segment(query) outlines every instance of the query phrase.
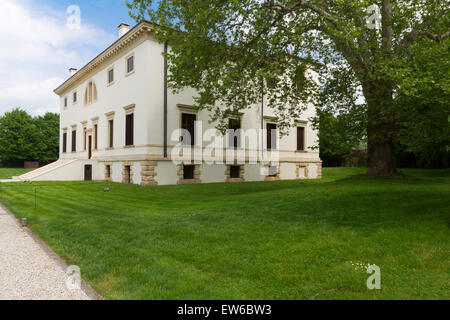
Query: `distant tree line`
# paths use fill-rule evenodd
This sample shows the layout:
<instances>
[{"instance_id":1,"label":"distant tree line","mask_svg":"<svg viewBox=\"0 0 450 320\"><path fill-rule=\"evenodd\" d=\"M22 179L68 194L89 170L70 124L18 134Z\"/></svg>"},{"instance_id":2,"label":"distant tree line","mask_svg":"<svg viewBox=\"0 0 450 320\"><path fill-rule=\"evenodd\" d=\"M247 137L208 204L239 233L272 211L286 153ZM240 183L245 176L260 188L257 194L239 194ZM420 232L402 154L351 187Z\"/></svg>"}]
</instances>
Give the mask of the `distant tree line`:
<instances>
[{"instance_id":1,"label":"distant tree line","mask_svg":"<svg viewBox=\"0 0 450 320\"><path fill-rule=\"evenodd\" d=\"M408 121L403 121L399 127L399 138L396 150L396 161L399 168L450 168L450 118L446 104L437 102L427 106L422 100L410 101L413 106L408 107L411 111ZM361 109L355 108L348 113L336 114L326 109L318 108L318 114L314 121L314 125L319 131L319 141L320 155L324 166L332 167L347 166L367 165L367 142L365 113ZM362 162L353 161L352 156L365 157Z\"/></svg>"},{"instance_id":2,"label":"distant tree line","mask_svg":"<svg viewBox=\"0 0 450 320\"><path fill-rule=\"evenodd\" d=\"M4 166L22 166L24 161L37 161L43 164L49 163L58 159L59 155L59 114L49 112L42 116L32 116L20 108L16 108L10 112L6 112L4 115L0 116L0 163Z\"/></svg>"}]
</instances>

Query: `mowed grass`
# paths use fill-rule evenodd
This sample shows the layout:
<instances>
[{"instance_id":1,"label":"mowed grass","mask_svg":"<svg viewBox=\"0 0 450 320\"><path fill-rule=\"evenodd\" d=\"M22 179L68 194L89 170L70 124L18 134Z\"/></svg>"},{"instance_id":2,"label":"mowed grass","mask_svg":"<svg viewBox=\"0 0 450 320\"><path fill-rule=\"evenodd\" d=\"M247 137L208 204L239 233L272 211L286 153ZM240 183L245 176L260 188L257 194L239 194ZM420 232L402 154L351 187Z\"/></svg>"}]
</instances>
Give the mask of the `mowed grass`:
<instances>
[{"instance_id":1,"label":"mowed grass","mask_svg":"<svg viewBox=\"0 0 450 320\"><path fill-rule=\"evenodd\" d=\"M0 166L0 179L10 179L14 176L19 176L24 174L30 171L35 170L33 169L15 168L1 168Z\"/></svg>"},{"instance_id":2,"label":"mowed grass","mask_svg":"<svg viewBox=\"0 0 450 320\"><path fill-rule=\"evenodd\" d=\"M403 170L408 176L398 179L370 179L363 176L364 169L324 168L324 179L307 181L303 185L297 181L146 187L101 182L41 183L2 184L0 199L18 218L27 217L32 229L70 264L79 265L83 276L105 299L448 299L450 290L449 276L450 266L450 176L448 170ZM367 290L366 281L369 276L361 265L376 264L381 268L381 290ZM34 187L38 192L38 218L34 218ZM109 193L104 192L105 187L111 188Z\"/></svg>"}]
</instances>

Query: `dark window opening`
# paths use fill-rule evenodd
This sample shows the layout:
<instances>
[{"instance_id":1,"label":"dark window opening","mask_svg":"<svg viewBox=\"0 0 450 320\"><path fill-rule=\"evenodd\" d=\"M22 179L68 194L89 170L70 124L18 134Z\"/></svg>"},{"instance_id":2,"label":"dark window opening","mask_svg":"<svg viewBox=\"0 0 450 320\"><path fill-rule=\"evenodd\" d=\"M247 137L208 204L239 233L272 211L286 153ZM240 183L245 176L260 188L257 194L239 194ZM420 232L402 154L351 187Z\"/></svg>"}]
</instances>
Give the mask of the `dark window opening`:
<instances>
[{"instance_id":1,"label":"dark window opening","mask_svg":"<svg viewBox=\"0 0 450 320\"><path fill-rule=\"evenodd\" d=\"M194 146L195 144L195 127L196 115L194 114L187 114L183 113L182 116L182 123L183 135L182 137L183 145L189 145Z\"/></svg>"},{"instance_id":2,"label":"dark window opening","mask_svg":"<svg viewBox=\"0 0 450 320\"><path fill-rule=\"evenodd\" d=\"M76 103L77 101L77 92L74 92L73 95L73 102Z\"/></svg>"},{"instance_id":3,"label":"dark window opening","mask_svg":"<svg viewBox=\"0 0 450 320\"><path fill-rule=\"evenodd\" d=\"M274 78L266 78L266 82L267 88L272 89L276 87L277 85L277 80Z\"/></svg>"},{"instance_id":4,"label":"dark window opening","mask_svg":"<svg viewBox=\"0 0 450 320\"><path fill-rule=\"evenodd\" d=\"M183 168L183 178L187 180L189 180L194 179L194 175L195 167L194 165L185 165Z\"/></svg>"},{"instance_id":5,"label":"dark window opening","mask_svg":"<svg viewBox=\"0 0 450 320\"><path fill-rule=\"evenodd\" d=\"M66 153L67 151L67 133L63 133L63 153Z\"/></svg>"},{"instance_id":6,"label":"dark window opening","mask_svg":"<svg viewBox=\"0 0 450 320\"><path fill-rule=\"evenodd\" d=\"M113 142L114 134L114 122L113 120L109 120L109 148L113 148L113 144L114 140Z\"/></svg>"},{"instance_id":7,"label":"dark window opening","mask_svg":"<svg viewBox=\"0 0 450 320\"><path fill-rule=\"evenodd\" d=\"M111 176L111 167L110 165L106 165L105 170L106 171L105 174L106 178L110 178Z\"/></svg>"},{"instance_id":8,"label":"dark window opening","mask_svg":"<svg viewBox=\"0 0 450 320\"><path fill-rule=\"evenodd\" d=\"M241 143L241 121L238 119L229 119L229 145L230 147L239 148Z\"/></svg>"},{"instance_id":9,"label":"dark window opening","mask_svg":"<svg viewBox=\"0 0 450 320\"><path fill-rule=\"evenodd\" d=\"M134 56L127 58L127 72L129 73L133 71L134 69Z\"/></svg>"},{"instance_id":10,"label":"dark window opening","mask_svg":"<svg viewBox=\"0 0 450 320\"><path fill-rule=\"evenodd\" d=\"M96 123L94 126L94 149L97 150L98 148L98 126Z\"/></svg>"},{"instance_id":11,"label":"dark window opening","mask_svg":"<svg viewBox=\"0 0 450 320\"><path fill-rule=\"evenodd\" d=\"M275 166L271 166L269 167L269 171L268 173L269 177L276 177L278 173L278 168Z\"/></svg>"},{"instance_id":12,"label":"dark window opening","mask_svg":"<svg viewBox=\"0 0 450 320\"><path fill-rule=\"evenodd\" d=\"M132 146L134 143L134 115L132 114L130 114L126 116L126 146Z\"/></svg>"},{"instance_id":13,"label":"dark window opening","mask_svg":"<svg viewBox=\"0 0 450 320\"><path fill-rule=\"evenodd\" d=\"M240 166L230 166L230 178L240 178Z\"/></svg>"},{"instance_id":14,"label":"dark window opening","mask_svg":"<svg viewBox=\"0 0 450 320\"><path fill-rule=\"evenodd\" d=\"M72 133L72 152L76 152L76 130L73 130Z\"/></svg>"},{"instance_id":15,"label":"dark window opening","mask_svg":"<svg viewBox=\"0 0 450 320\"><path fill-rule=\"evenodd\" d=\"M267 149L276 149L276 145L277 135L276 131L277 127L276 124L270 123L268 123L267 126Z\"/></svg>"},{"instance_id":16,"label":"dark window opening","mask_svg":"<svg viewBox=\"0 0 450 320\"><path fill-rule=\"evenodd\" d=\"M87 130L85 127L83 130L83 137L84 145L84 149L85 151L87 147L86 143L87 139Z\"/></svg>"},{"instance_id":17,"label":"dark window opening","mask_svg":"<svg viewBox=\"0 0 450 320\"><path fill-rule=\"evenodd\" d=\"M297 127L297 150L303 150L305 149L304 142L305 132L305 128L303 127Z\"/></svg>"},{"instance_id":18,"label":"dark window opening","mask_svg":"<svg viewBox=\"0 0 450 320\"><path fill-rule=\"evenodd\" d=\"M126 184L130 184L131 182L131 166L125 166L125 179L124 183Z\"/></svg>"},{"instance_id":19,"label":"dark window opening","mask_svg":"<svg viewBox=\"0 0 450 320\"><path fill-rule=\"evenodd\" d=\"M64 107L67 107L68 103L68 101L67 97L65 98L64 99Z\"/></svg>"}]
</instances>

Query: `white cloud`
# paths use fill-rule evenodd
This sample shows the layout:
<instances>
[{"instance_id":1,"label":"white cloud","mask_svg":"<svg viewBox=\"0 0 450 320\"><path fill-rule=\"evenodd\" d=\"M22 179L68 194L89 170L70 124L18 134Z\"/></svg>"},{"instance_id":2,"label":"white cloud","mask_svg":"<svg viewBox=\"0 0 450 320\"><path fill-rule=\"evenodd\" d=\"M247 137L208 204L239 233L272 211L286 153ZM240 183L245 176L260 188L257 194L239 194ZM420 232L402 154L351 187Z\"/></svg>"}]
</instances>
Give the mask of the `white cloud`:
<instances>
[{"instance_id":1,"label":"white cloud","mask_svg":"<svg viewBox=\"0 0 450 320\"><path fill-rule=\"evenodd\" d=\"M80 30L71 30L65 26L68 15L64 12L54 11L44 7L38 7L25 0L0 0L0 114L16 107L21 107L33 114L41 114L47 111L57 112L59 108L58 98L52 91L68 77L68 67L80 68L115 40L115 36L107 33L101 29L94 26L82 23Z\"/></svg>"}]
</instances>

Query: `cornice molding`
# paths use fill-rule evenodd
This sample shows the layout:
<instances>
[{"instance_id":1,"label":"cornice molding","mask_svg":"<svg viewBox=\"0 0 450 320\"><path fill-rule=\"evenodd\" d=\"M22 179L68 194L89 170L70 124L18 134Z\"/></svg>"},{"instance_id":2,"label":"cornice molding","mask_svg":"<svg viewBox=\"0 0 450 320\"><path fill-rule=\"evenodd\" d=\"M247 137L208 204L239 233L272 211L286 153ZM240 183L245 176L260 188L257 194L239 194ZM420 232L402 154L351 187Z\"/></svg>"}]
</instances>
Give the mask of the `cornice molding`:
<instances>
[{"instance_id":1,"label":"cornice molding","mask_svg":"<svg viewBox=\"0 0 450 320\"><path fill-rule=\"evenodd\" d=\"M85 81L97 67L121 53L123 49L127 48L139 40L145 34L151 35L153 31L153 27L151 23L144 21L137 25L123 36L117 40L109 47L92 60L53 91L58 95L63 95L68 91L76 84Z\"/></svg>"}]
</instances>

